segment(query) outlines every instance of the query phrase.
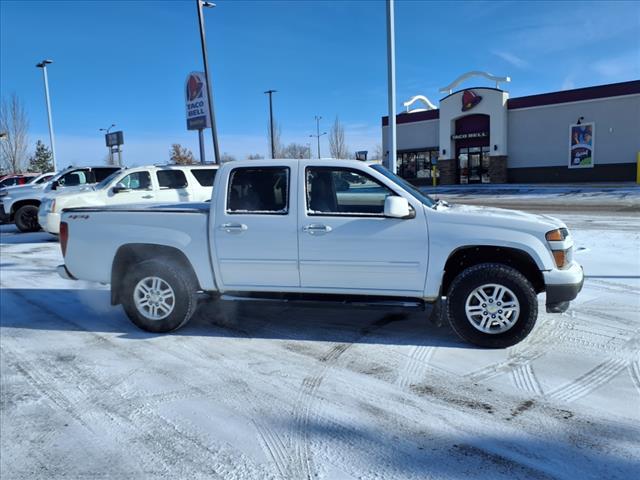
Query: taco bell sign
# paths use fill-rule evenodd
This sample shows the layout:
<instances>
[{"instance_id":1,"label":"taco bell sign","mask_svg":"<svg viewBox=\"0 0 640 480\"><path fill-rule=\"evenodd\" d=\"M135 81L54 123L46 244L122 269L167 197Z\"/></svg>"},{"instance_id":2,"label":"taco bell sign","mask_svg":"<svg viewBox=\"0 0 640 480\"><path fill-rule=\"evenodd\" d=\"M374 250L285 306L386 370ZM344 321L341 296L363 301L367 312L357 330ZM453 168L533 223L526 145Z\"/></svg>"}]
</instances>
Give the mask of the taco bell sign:
<instances>
[{"instance_id":1,"label":"taco bell sign","mask_svg":"<svg viewBox=\"0 0 640 480\"><path fill-rule=\"evenodd\" d=\"M205 76L203 72L191 72L187 78L185 88L187 130L198 130L210 128L210 119L206 85L205 80Z\"/></svg>"}]
</instances>

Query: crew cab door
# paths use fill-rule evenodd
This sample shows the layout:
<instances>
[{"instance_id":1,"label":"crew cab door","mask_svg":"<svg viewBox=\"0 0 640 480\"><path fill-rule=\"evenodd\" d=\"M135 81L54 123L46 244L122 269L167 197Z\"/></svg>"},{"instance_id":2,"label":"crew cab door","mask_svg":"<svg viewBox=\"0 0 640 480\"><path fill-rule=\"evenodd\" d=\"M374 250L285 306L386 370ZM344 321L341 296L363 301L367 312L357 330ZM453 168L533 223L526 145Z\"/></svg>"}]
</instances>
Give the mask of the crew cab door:
<instances>
[{"instance_id":1,"label":"crew cab door","mask_svg":"<svg viewBox=\"0 0 640 480\"><path fill-rule=\"evenodd\" d=\"M191 201L187 178L183 170L167 168L157 170L156 172L159 189L156 196L159 202L165 203L174 203Z\"/></svg>"},{"instance_id":2,"label":"crew cab door","mask_svg":"<svg viewBox=\"0 0 640 480\"><path fill-rule=\"evenodd\" d=\"M155 200L155 192L151 181L151 177L149 171L137 171L124 176L117 181L107 192L108 199L107 204L133 204L138 203L151 202Z\"/></svg>"},{"instance_id":3,"label":"crew cab door","mask_svg":"<svg viewBox=\"0 0 640 480\"><path fill-rule=\"evenodd\" d=\"M226 185L221 185L215 196L215 216L212 228L214 241L212 258L217 259L217 276L221 281L223 290L280 290L299 287L296 202L289 199L296 198L291 179L297 174L297 165L291 161L287 165L279 166L270 165L232 168L228 176Z\"/></svg>"},{"instance_id":4,"label":"crew cab door","mask_svg":"<svg viewBox=\"0 0 640 480\"><path fill-rule=\"evenodd\" d=\"M299 216L299 238L301 287L305 289L338 293L348 292L352 293L411 296L421 296L424 291L428 256L428 236L425 216L422 208L414 199L409 200L416 216L405 219L384 217L384 203L386 196L398 194L366 171L336 166L316 166L308 164L299 172L300 186L306 191L301 197Z\"/></svg>"}]
</instances>

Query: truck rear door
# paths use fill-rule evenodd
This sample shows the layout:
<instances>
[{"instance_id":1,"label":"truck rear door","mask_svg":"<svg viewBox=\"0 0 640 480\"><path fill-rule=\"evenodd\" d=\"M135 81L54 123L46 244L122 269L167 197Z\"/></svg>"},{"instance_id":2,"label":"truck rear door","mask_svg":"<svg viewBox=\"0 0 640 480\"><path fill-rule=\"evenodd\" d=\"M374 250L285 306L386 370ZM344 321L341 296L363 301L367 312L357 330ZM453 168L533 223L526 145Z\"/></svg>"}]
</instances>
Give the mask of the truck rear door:
<instances>
[{"instance_id":1,"label":"truck rear door","mask_svg":"<svg viewBox=\"0 0 640 480\"><path fill-rule=\"evenodd\" d=\"M216 215L212 226L215 251L213 257L218 259L218 266L223 290L280 290L299 286L296 188L292 187L291 179L296 177L298 167L294 161L285 165L247 166L233 168L229 174L227 182L216 194Z\"/></svg>"}]
</instances>

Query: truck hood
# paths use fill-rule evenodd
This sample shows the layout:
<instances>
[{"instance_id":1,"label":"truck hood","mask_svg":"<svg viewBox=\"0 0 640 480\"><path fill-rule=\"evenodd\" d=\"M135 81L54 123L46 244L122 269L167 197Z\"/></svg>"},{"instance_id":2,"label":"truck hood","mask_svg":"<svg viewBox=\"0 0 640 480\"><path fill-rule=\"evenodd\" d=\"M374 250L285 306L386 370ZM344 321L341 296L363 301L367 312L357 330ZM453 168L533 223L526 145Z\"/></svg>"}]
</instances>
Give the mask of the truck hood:
<instances>
[{"instance_id":1,"label":"truck hood","mask_svg":"<svg viewBox=\"0 0 640 480\"><path fill-rule=\"evenodd\" d=\"M23 196L28 195L34 192L38 192L43 190L46 184L40 184L32 185L30 184L18 185L7 187L2 187L0 190L1 191L11 197L14 198L18 196Z\"/></svg>"},{"instance_id":2,"label":"truck hood","mask_svg":"<svg viewBox=\"0 0 640 480\"><path fill-rule=\"evenodd\" d=\"M559 228L566 228L565 223L558 219L552 216L530 213L514 210L499 208L478 206L460 205L439 205L435 208L438 215L438 220L444 223L485 226L501 228L512 230L518 230L535 233L545 233L551 230Z\"/></svg>"}]
</instances>

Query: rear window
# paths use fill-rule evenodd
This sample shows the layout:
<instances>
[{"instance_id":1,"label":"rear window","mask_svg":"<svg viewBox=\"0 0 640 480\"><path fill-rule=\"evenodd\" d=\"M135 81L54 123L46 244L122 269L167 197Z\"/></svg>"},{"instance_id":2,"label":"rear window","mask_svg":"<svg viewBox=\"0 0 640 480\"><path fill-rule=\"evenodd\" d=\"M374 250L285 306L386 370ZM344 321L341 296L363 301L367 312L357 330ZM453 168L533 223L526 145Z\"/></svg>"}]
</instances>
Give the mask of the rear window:
<instances>
[{"instance_id":1,"label":"rear window","mask_svg":"<svg viewBox=\"0 0 640 480\"><path fill-rule=\"evenodd\" d=\"M227 203L227 212L239 214L271 214L286 215L288 211L289 168L284 167L264 167L260 168L236 168L231 173L229 184Z\"/></svg>"},{"instance_id":2,"label":"rear window","mask_svg":"<svg viewBox=\"0 0 640 480\"><path fill-rule=\"evenodd\" d=\"M217 169L192 169L191 172L194 176L200 185L208 187L212 186L216 175Z\"/></svg>"},{"instance_id":3,"label":"rear window","mask_svg":"<svg viewBox=\"0 0 640 480\"><path fill-rule=\"evenodd\" d=\"M103 180L111 175L111 174L120 170L119 168L94 168L93 170L94 178L95 176L94 182L97 183L101 182Z\"/></svg>"},{"instance_id":4,"label":"rear window","mask_svg":"<svg viewBox=\"0 0 640 480\"><path fill-rule=\"evenodd\" d=\"M178 189L187 187L187 182L186 177L181 170L158 170L157 173L158 182L161 189Z\"/></svg>"}]
</instances>

